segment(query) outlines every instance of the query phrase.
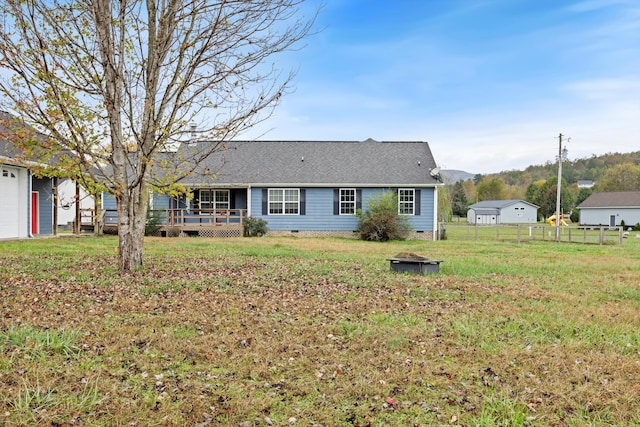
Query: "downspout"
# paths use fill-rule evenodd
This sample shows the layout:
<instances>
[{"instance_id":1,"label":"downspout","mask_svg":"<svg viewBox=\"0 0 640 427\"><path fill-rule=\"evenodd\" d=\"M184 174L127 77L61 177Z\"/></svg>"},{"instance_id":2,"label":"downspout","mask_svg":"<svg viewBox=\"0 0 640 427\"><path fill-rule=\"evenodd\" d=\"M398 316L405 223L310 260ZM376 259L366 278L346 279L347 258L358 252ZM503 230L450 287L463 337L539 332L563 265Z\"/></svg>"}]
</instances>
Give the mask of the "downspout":
<instances>
[{"instance_id":1,"label":"downspout","mask_svg":"<svg viewBox=\"0 0 640 427\"><path fill-rule=\"evenodd\" d=\"M59 178L54 176L53 183L53 235L57 237L58 208L58 194Z\"/></svg>"},{"instance_id":2,"label":"downspout","mask_svg":"<svg viewBox=\"0 0 640 427\"><path fill-rule=\"evenodd\" d=\"M31 207L32 201L32 175L30 169L27 169L27 220L28 218L27 225L27 235L29 238L33 238L32 229L31 225L33 220L32 215L32 205Z\"/></svg>"},{"instance_id":3,"label":"downspout","mask_svg":"<svg viewBox=\"0 0 640 427\"><path fill-rule=\"evenodd\" d=\"M75 210L74 229L73 231L75 235L79 235L81 230L81 216L80 201L81 203L80 194L80 185L78 180L75 180L75 196L74 194L75 202Z\"/></svg>"},{"instance_id":4,"label":"downspout","mask_svg":"<svg viewBox=\"0 0 640 427\"><path fill-rule=\"evenodd\" d=\"M437 216L438 210L438 187L434 185L434 209L433 216L434 220L433 229L433 241L437 241L439 238L438 220Z\"/></svg>"},{"instance_id":5,"label":"downspout","mask_svg":"<svg viewBox=\"0 0 640 427\"><path fill-rule=\"evenodd\" d=\"M247 188L247 218L251 216L251 195L252 189L250 184Z\"/></svg>"}]
</instances>

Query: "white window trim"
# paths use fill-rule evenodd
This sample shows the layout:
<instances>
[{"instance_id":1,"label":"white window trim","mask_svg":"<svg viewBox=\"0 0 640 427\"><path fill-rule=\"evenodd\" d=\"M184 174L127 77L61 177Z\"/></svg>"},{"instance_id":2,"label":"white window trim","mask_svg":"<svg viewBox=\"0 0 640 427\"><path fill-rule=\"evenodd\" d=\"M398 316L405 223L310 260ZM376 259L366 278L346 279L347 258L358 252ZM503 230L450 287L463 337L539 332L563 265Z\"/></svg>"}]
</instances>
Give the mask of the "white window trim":
<instances>
[{"instance_id":1,"label":"white window trim","mask_svg":"<svg viewBox=\"0 0 640 427\"><path fill-rule=\"evenodd\" d=\"M267 193L268 194L267 201L267 211L268 215L284 215L295 216L300 215L300 188L268 188ZM294 203L292 202L287 202L285 193L292 190L296 191L297 198L296 213L286 213L286 207L287 203ZM280 191L282 195L282 200L276 201L272 201L271 197L272 191ZM274 213L271 211L272 203L276 203L281 204L282 213Z\"/></svg>"},{"instance_id":2,"label":"white window trim","mask_svg":"<svg viewBox=\"0 0 640 427\"><path fill-rule=\"evenodd\" d=\"M398 202L398 214L401 215L411 216L415 215L415 189L413 188L399 188L397 192ZM411 200L411 213L401 213L401 205L404 203L410 203L408 202L403 202L401 201L400 192L403 191L410 191L412 195Z\"/></svg>"},{"instance_id":3,"label":"white window trim","mask_svg":"<svg viewBox=\"0 0 640 427\"><path fill-rule=\"evenodd\" d=\"M206 188L200 189L199 200L199 209L212 210L226 210L230 209L231 203L230 194L230 190L226 189L215 189ZM227 194L227 202L225 207L217 207L216 194L220 192L223 192ZM202 194L206 192L209 196L209 200L205 203L207 203L208 207L202 207ZM210 213L200 213L203 215L210 215Z\"/></svg>"},{"instance_id":4,"label":"white window trim","mask_svg":"<svg viewBox=\"0 0 640 427\"><path fill-rule=\"evenodd\" d=\"M230 192L231 191L227 189L225 190L216 189L212 189L214 190L211 190L212 199L212 203L214 207L214 209L218 210L221 209L226 209L226 210L230 209L231 203ZM227 206L223 207L218 207L218 202L215 196L219 193L225 193L226 195L227 201L225 202L219 202Z\"/></svg>"},{"instance_id":5,"label":"white window trim","mask_svg":"<svg viewBox=\"0 0 640 427\"><path fill-rule=\"evenodd\" d=\"M340 188L338 193L339 201L338 211L339 215L352 216L356 215L357 203L357 192L355 188ZM342 197L342 191L353 191L353 202L343 202ZM343 205L353 205L353 213L343 213Z\"/></svg>"}]
</instances>

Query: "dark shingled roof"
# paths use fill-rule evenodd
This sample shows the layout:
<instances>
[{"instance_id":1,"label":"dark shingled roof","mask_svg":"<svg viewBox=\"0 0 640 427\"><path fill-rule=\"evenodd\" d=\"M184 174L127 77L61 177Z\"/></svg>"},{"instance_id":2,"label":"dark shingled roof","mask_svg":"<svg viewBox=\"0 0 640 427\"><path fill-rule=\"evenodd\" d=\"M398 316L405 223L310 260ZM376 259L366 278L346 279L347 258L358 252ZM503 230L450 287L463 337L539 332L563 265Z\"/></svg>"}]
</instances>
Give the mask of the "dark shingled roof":
<instances>
[{"instance_id":1,"label":"dark shingled roof","mask_svg":"<svg viewBox=\"0 0 640 427\"><path fill-rule=\"evenodd\" d=\"M4 111L0 111L0 159L2 163L23 166L31 166L36 164L35 159L25 158L24 152L11 142L9 134L11 134L22 129L26 129L31 133L33 130L10 114Z\"/></svg>"},{"instance_id":2,"label":"dark shingled roof","mask_svg":"<svg viewBox=\"0 0 640 427\"><path fill-rule=\"evenodd\" d=\"M624 192L604 192L594 193L581 203L578 207L578 209L585 208L599 208L622 207L631 207L636 208L640 207L640 191L626 191Z\"/></svg>"},{"instance_id":3,"label":"dark shingled roof","mask_svg":"<svg viewBox=\"0 0 640 427\"><path fill-rule=\"evenodd\" d=\"M432 177L430 171L437 166L427 142L381 142L367 140L362 142L312 141L238 141L228 142L226 150L212 154L196 171L180 183L193 186L217 184L228 185L293 185L320 186L324 185L387 186L405 185L409 186L433 186L441 183L439 179ZM206 142L182 146L181 150L197 150L197 146ZM221 171L216 177L207 177L206 171Z\"/></svg>"}]
</instances>

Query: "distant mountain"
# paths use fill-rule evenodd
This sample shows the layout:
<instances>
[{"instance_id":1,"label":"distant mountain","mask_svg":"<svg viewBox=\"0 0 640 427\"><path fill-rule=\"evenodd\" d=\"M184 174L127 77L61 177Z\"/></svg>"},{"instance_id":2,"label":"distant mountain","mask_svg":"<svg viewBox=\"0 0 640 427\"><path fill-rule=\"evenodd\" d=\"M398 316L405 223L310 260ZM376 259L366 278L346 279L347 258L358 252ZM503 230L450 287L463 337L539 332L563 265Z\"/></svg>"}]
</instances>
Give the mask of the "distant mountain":
<instances>
[{"instance_id":1,"label":"distant mountain","mask_svg":"<svg viewBox=\"0 0 640 427\"><path fill-rule=\"evenodd\" d=\"M597 156L596 155L586 158L564 161L562 170L563 178L569 185L575 183L579 180L591 180L597 183L603 178L609 168L625 163L630 163L634 165L640 165L640 151L626 153L609 153ZM491 177L497 177L502 179L507 185L525 187L531 183L540 180L546 180L557 176L558 165L555 163L548 162L543 165L532 165L523 170L511 170L485 175Z\"/></svg>"},{"instance_id":2,"label":"distant mountain","mask_svg":"<svg viewBox=\"0 0 640 427\"><path fill-rule=\"evenodd\" d=\"M459 170L448 169L444 169L439 172L445 184L453 184L459 181L474 180L475 174Z\"/></svg>"}]
</instances>

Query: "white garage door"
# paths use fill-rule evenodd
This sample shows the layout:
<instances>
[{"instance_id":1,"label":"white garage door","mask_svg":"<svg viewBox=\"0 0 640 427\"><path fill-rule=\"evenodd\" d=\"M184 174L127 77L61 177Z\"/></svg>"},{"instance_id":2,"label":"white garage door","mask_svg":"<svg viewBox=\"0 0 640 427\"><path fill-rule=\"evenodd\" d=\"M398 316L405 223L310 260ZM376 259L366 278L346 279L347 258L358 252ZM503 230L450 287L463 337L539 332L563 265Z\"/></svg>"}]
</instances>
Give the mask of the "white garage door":
<instances>
[{"instance_id":1,"label":"white garage door","mask_svg":"<svg viewBox=\"0 0 640 427\"><path fill-rule=\"evenodd\" d=\"M21 211L20 206L20 173L19 169L4 166L0 166L0 238L20 237L20 232L21 226L20 215Z\"/></svg>"}]
</instances>

